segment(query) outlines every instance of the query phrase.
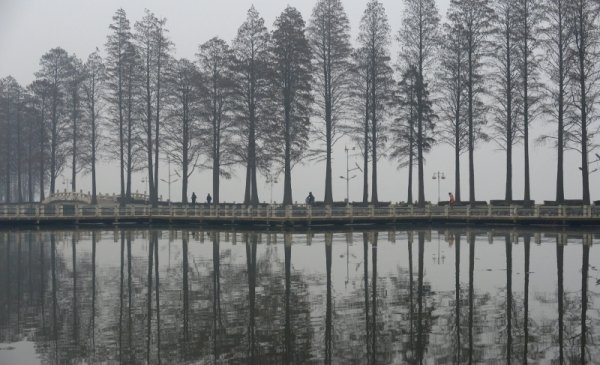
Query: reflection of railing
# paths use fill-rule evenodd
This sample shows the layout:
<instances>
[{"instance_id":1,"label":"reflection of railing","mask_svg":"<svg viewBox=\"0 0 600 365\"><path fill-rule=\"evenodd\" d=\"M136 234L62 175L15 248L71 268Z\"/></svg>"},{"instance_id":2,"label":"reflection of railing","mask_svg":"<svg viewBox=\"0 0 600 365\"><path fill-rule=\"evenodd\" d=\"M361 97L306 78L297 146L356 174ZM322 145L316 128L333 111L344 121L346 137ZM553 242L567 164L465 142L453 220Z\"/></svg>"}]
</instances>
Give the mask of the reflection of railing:
<instances>
[{"instance_id":1,"label":"reflection of railing","mask_svg":"<svg viewBox=\"0 0 600 365\"><path fill-rule=\"evenodd\" d=\"M76 221L97 218L104 220L150 220L154 219L210 221L225 220L229 221L278 222L301 222L322 221L326 222L383 221L395 222L410 221L428 221L433 220L475 222L479 221L502 222L575 222L580 221L600 223L600 206L543 206L539 205L531 207L509 206L483 206L471 207L427 206L423 208L411 206L391 205L382 207L376 206L323 206L315 207L304 205L283 206L274 205L247 206L236 204L204 205L179 205L152 207L145 205L128 205L120 207L113 204L96 206L63 200L63 204L43 205L0 205L0 221L30 220L51 220L56 217L62 220L72 219Z\"/></svg>"}]
</instances>

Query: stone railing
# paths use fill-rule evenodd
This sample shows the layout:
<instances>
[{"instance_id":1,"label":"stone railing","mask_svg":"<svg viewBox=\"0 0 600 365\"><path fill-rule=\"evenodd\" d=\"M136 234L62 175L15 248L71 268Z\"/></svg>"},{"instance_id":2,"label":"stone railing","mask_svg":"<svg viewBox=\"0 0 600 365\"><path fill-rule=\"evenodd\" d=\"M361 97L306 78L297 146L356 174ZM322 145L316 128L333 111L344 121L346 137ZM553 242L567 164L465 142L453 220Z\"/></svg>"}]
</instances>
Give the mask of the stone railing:
<instances>
[{"instance_id":1,"label":"stone railing","mask_svg":"<svg viewBox=\"0 0 600 365\"><path fill-rule=\"evenodd\" d=\"M297 221L326 220L351 221L360 219L397 221L413 219L436 219L452 221L459 220L469 221L486 220L511 221L536 219L550 221L582 219L600 221L600 206L547 206L537 205L532 207L508 206L486 206L468 207L431 206L421 207L395 205L383 206L321 206L293 205L287 206L273 205L248 206L237 204L201 205L166 205L153 208L147 205L138 204L121 207L115 204L105 205L89 205L85 195L58 195L65 204L42 205L38 204L20 205L0 205L0 217L6 220L17 219L40 219L58 217L78 219L97 217L116 220L129 218L138 219L166 218L217 219L271 221Z\"/></svg>"}]
</instances>

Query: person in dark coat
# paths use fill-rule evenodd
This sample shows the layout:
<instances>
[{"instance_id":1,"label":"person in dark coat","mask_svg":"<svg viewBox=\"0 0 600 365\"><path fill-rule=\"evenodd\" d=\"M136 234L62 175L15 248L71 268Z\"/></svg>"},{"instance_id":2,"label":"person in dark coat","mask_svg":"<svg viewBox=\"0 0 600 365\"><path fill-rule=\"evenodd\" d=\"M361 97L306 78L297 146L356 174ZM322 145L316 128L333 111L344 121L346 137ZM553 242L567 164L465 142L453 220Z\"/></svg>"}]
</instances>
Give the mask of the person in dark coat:
<instances>
[{"instance_id":1,"label":"person in dark coat","mask_svg":"<svg viewBox=\"0 0 600 365\"><path fill-rule=\"evenodd\" d=\"M211 197L210 193L208 194L206 199L207 203L208 204L210 205L212 201L212 197Z\"/></svg>"},{"instance_id":2,"label":"person in dark coat","mask_svg":"<svg viewBox=\"0 0 600 365\"><path fill-rule=\"evenodd\" d=\"M306 199L306 204L311 205L313 205L315 201L315 198L313 194L311 193L313 192L309 192L309 194Z\"/></svg>"},{"instance_id":3,"label":"person in dark coat","mask_svg":"<svg viewBox=\"0 0 600 365\"><path fill-rule=\"evenodd\" d=\"M197 197L194 191L191 197L192 205L195 206Z\"/></svg>"}]
</instances>

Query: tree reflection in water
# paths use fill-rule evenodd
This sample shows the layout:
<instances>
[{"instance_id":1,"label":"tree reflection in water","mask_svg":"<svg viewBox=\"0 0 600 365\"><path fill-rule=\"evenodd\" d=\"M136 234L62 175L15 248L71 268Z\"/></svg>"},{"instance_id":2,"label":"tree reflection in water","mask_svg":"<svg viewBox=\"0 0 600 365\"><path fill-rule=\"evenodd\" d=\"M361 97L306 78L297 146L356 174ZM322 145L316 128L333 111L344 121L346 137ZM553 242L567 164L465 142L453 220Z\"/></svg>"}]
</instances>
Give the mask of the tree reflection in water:
<instances>
[{"instance_id":1,"label":"tree reflection in water","mask_svg":"<svg viewBox=\"0 0 600 365\"><path fill-rule=\"evenodd\" d=\"M442 266L428 265L431 230L396 232L383 239L385 233L373 231L353 233L229 232L186 230L167 232L173 243L168 261L165 232L156 230L0 232L0 306L0 343L6 344L26 340L36 344L31 348L44 363L137 363L294 364L322 362L330 364L452 363L523 362L567 364L592 362L599 357L597 328L599 320L597 268L592 264L599 254L591 243L591 234L582 240L578 235L566 246L568 236L552 232L532 245L532 232L446 230L444 234L454 258ZM467 266L461 261L465 237L469 248ZM0 363L9 347L0 345ZM493 256L504 251L505 261ZM556 265L538 265L555 260Z\"/></svg>"}]
</instances>

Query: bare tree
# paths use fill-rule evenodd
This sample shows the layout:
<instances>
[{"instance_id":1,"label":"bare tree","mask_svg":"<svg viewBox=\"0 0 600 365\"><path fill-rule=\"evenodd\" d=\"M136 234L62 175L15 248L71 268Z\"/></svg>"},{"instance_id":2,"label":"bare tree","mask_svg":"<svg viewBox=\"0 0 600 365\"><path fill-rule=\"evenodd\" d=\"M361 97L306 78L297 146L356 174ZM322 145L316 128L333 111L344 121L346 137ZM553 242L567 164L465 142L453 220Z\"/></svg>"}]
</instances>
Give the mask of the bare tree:
<instances>
[{"instance_id":1,"label":"bare tree","mask_svg":"<svg viewBox=\"0 0 600 365\"><path fill-rule=\"evenodd\" d=\"M345 133L350 136L355 143L359 146L363 160L363 166L361 170L363 177L363 203L367 203L369 195L369 159L371 146L370 137L371 126L370 125L370 106L371 94L370 90L371 84L370 79L370 75L367 63L368 59L365 48L354 49L352 56L350 96L354 102L350 103L351 113L349 119L350 123L346 123L342 127Z\"/></svg>"},{"instance_id":2,"label":"bare tree","mask_svg":"<svg viewBox=\"0 0 600 365\"><path fill-rule=\"evenodd\" d=\"M466 70L466 52L464 31L455 14L450 10L447 15L448 21L443 28L444 32L441 50L441 60L438 77L441 93L439 106L441 115L439 140L454 149L454 158L455 182L454 192L456 201L461 201L460 157L468 148L468 126L466 122L466 81L467 77Z\"/></svg>"},{"instance_id":3,"label":"bare tree","mask_svg":"<svg viewBox=\"0 0 600 365\"><path fill-rule=\"evenodd\" d=\"M543 19L541 0L518 0L515 7L517 18L516 30L518 49L519 49L517 61L521 79L520 84L519 91L522 102L522 129L524 148L524 201L531 201L530 190L530 169L529 146L529 126L541 112L540 97L541 85L539 81L539 57L537 53L541 40L539 35L541 29L540 25Z\"/></svg>"},{"instance_id":4,"label":"bare tree","mask_svg":"<svg viewBox=\"0 0 600 365\"><path fill-rule=\"evenodd\" d=\"M359 43L364 50L363 54L366 58L366 62L369 84L369 111L372 157L372 191L371 198L373 203L378 203L377 178L378 146L385 142L385 108L388 104L393 77L393 73L389 63L390 59L388 49L390 42L390 29L383 5L378 0L371 0L367 5L361 21L360 30L358 39Z\"/></svg>"},{"instance_id":5,"label":"bare tree","mask_svg":"<svg viewBox=\"0 0 600 365\"><path fill-rule=\"evenodd\" d=\"M158 201L159 192L158 188L159 174L160 127L161 123L160 115L161 111L161 103L165 97L162 93L161 86L166 76L166 69L170 61L170 53L173 47L173 43L167 37L168 30L166 28L166 18L154 19L152 37L152 41L154 45L154 50L156 59L155 64L155 123L154 127L155 129L154 170L154 180L155 184L154 199L155 206Z\"/></svg>"},{"instance_id":6,"label":"bare tree","mask_svg":"<svg viewBox=\"0 0 600 365\"><path fill-rule=\"evenodd\" d=\"M121 204L125 204L125 127L125 118L124 114L126 109L124 88L125 84L126 65L128 64L131 55L128 51L132 38L129 21L124 10L120 7L113 17L113 22L109 27L112 33L108 35L106 45L107 56L106 63L108 79L108 87L110 91L108 98L111 109L112 119L116 126L118 150L118 154L120 165L120 200Z\"/></svg>"},{"instance_id":7,"label":"bare tree","mask_svg":"<svg viewBox=\"0 0 600 365\"><path fill-rule=\"evenodd\" d=\"M97 192L96 163L98 159L99 149L101 145L101 130L100 125L102 106L102 100L104 96L106 77L106 70L102 59L97 50L89 55L84 67L84 73L85 77L83 85L84 99L84 115L89 138L88 140L89 144L84 154L88 157L86 169L91 172L92 186L92 204L97 204Z\"/></svg>"},{"instance_id":8,"label":"bare tree","mask_svg":"<svg viewBox=\"0 0 600 365\"><path fill-rule=\"evenodd\" d=\"M494 13L490 6L490 0L451 0L449 11L453 14L464 33L466 52L466 67L467 77L466 81L467 95L468 146L469 156L469 200L472 204L475 200L474 150L477 139L477 130L486 124L486 109L481 99L484 89L484 77L483 73L484 65L484 58L488 52L488 44Z\"/></svg>"},{"instance_id":9,"label":"bare tree","mask_svg":"<svg viewBox=\"0 0 600 365\"><path fill-rule=\"evenodd\" d=\"M300 12L295 8L288 6L276 20L272 34L272 47L275 95L278 119L283 121L279 129L283 139L284 190L283 205L293 205L292 190L292 171L293 165L301 160L306 153L308 146L310 125L309 116L312 99L311 90L311 53L308 42L305 36L305 23Z\"/></svg>"},{"instance_id":10,"label":"bare tree","mask_svg":"<svg viewBox=\"0 0 600 365\"><path fill-rule=\"evenodd\" d=\"M495 4L496 9L495 29L493 41L494 68L493 77L495 89L493 95L495 100L493 127L495 134L495 140L500 148L506 150L506 180L505 199L510 202L513 198L512 185L512 148L519 140L520 135L522 103L518 94L519 84L519 77L517 64L518 50L516 29L517 25L516 0L497 0Z\"/></svg>"},{"instance_id":11,"label":"bare tree","mask_svg":"<svg viewBox=\"0 0 600 365\"><path fill-rule=\"evenodd\" d=\"M35 145L36 147L37 136L39 132L38 128L37 109L36 111L37 102L35 97L32 92L31 88L27 87L24 92L23 107L24 132L25 134L22 149L25 156L27 183L26 190L24 187L24 193L27 197L26 202L34 202L35 186L38 174L33 171L39 168Z\"/></svg>"},{"instance_id":12,"label":"bare tree","mask_svg":"<svg viewBox=\"0 0 600 365\"><path fill-rule=\"evenodd\" d=\"M556 123L556 134L545 135L539 136L541 141L552 141L557 150L556 201L560 203L564 201L564 152L567 147L566 143L570 139L564 135L568 134L571 126L570 121L575 119L569 115L574 112L570 89L570 75L574 66L573 52L570 46L573 35L573 30L569 23L570 10L569 5L571 1L563 0L547 0L543 3L544 27L541 32L543 36L542 43L545 57L542 65L548 78L545 84L545 96L543 109L546 115L550 117L550 122Z\"/></svg>"},{"instance_id":13,"label":"bare tree","mask_svg":"<svg viewBox=\"0 0 600 365\"><path fill-rule=\"evenodd\" d=\"M312 50L315 73L315 92L316 108L318 115L324 122L324 128L317 129L319 139L325 143L325 155L326 165L324 202L329 205L333 202L332 181L332 149L335 142L338 125L343 118L349 94L348 86L350 81L348 75L350 64L351 47L350 42L350 25L342 4L340 0L319 0L314 8L308 30L309 43Z\"/></svg>"},{"instance_id":14,"label":"bare tree","mask_svg":"<svg viewBox=\"0 0 600 365\"><path fill-rule=\"evenodd\" d=\"M185 58L175 61L165 86L169 96L166 113L168 123L164 124L165 146L169 158L177 164L182 186L181 202L188 203L188 179L198 165L198 161L201 156L203 143L201 139L200 98L202 81L199 70L192 62Z\"/></svg>"},{"instance_id":15,"label":"bare tree","mask_svg":"<svg viewBox=\"0 0 600 365\"><path fill-rule=\"evenodd\" d=\"M594 149L593 140L598 131L596 124L598 116L595 106L599 93L600 71L596 62L600 47L600 29L598 23L598 16L600 12L600 3L593 0L572 0L571 5L572 16L570 25L573 29L574 41L572 45L576 64L571 73L576 112L576 117L572 122L576 127L569 136L581 155L582 189L582 197L584 204L590 205L589 168L589 152Z\"/></svg>"},{"instance_id":16,"label":"bare tree","mask_svg":"<svg viewBox=\"0 0 600 365\"><path fill-rule=\"evenodd\" d=\"M269 140L267 133L269 131L268 122L272 115L269 111L271 102L269 73L269 34L264 24L264 20L253 6L248 11L246 20L240 27L233 44L234 59L233 70L233 75L235 82L235 110L237 119L239 146L246 147L245 155L240 157L246 164L246 179L244 199L244 204L259 204L257 184L257 171L259 163L266 163L267 159L261 142Z\"/></svg>"},{"instance_id":17,"label":"bare tree","mask_svg":"<svg viewBox=\"0 0 600 365\"><path fill-rule=\"evenodd\" d=\"M396 111L398 116L394 121L390 128L390 134L392 139L390 155L391 158L398 161L400 167L408 167L407 199L407 203L413 204L413 169L417 162L418 149L417 132L418 119L417 110L418 106L417 93L419 75L415 65L404 71L396 89L394 102L396 105ZM422 99L422 106L423 110L421 148L424 153L429 152L435 141L433 134L437 117L433 111L433 106L429 96L428 88L426 87Z\"/></svg>"},{"instance_id":18,"label":"bare tree","mask_svg":"<svg viewBox=\"0 0 600 365\"><path fill-rule=\"evenodd\" d=\"M124 125L124 153L126 177L126 183L125 196L127 201L131 199L132 187L132 176L133 172L143 170L144 166L143 145L143 134L139 122L141 118L140 108L139 104L141 91L140 82L140 61L135 47L132 43L128 43L126 51L126 59L124 71L124 104L125 110Z\"/></svg>"},{"instance_id":19,"label":"bare tree","mask_svg":"<svg viewBox=\"0 0 600 365\"><path fill-rule=\"evenodd\" d=\"M66 86L66 92L70 127L69 130L69 135L71 142L68 152L71 158L71 188L72 192L76 192L76 185L77 175L82 169L82 163L78 159L83 149L79 143L85 130L80 128L81 120L81 112L82 86L84 79L83 65L80 59L76 55L72 55L69 60L68 79Z\"/></svg>"},{"instance_id":20,"label":"bare tree","mask_svg":"<svg viewBox=\"0 0 600 365\"><path fill-rule=\"evenodd\" d=\"M50 113L50 193L54 194L56 187L56 180L64 167L66 159L65 146L66 131L68 120L64 117L65 109L65 94L66 84L68 80L70 58L67 52L60 47L52 49L43 55L40 61L40 70L36 73L36 77L47 82L50 89L49 105Z\"/></svg>"},{"instance_id":21,"label":"bare tree","mask_svg":"<svg viewBox=\"0 0 600 365\"><path fill-rule=\"evenodd\" d=\"M437 8L434 0L405 0L405 10L402 27L398 34L398 39L402 47L400 56L407 67L414 66L417 72L416 85L417 115L416 134L418 179L418 202L421 206L425 204L424 179L424 143L425 139L424 130L424 96L427 92L426 87L428 83L429 72L433 65L435 53L438 49L440 38L439 26L440 20Z\"/></svg>"},{"instance_id":22,"label":"bare tree","mask_svg":"<svg viewBox=\"0 0 600 365\"><path fill-rule=\"evenodd\" d=\"M4 137L4 149L3 154L5 161L3 161L4 175L3 173L5 186L4 193L4 200L7 204L13 201L14 184L12 178L15 177L18 179L17 188L17 196L16 201L20 203L22 199L20 191L21 186L20 175L20 155L18 151L20 147L20 130L19 117L20 101L23 91L21 87L18 83L11 75L1 80L0 89L2 96L2 105L3 113L2 113ZM16 143L11 143L15 140Z\"/></svg>"},{"instance_id":23,"label":"bare tree","mask_svg":"<svg viewBox=\"0 0 600 365\"><path fill-rule=\"evenodd\" d=\"M233 83L231 72L232 60L233 55L226 42L218 38L214 38L201 45L197 56L201 72L206 83L205 92L202 99L204 105L203 110L210 125L206 130L206 134L210 136L210 150L208 154L212 160L212 186L213 192L212 197L215 204L220 203L220 177L223 176L229 179L230 175L228 168L234 163L234 155L232 151L236 147L232 142L233 119L231 113L232 109Z\"/></svg>"},{"instance_id":24,"label":"bare tree","mask_svg":"<svg viewBox=\"0 0 600 365\"><path fill-rule=\"evenodd\" d=\"M37 165L39 176L39 201L42 202L45 200L45 179L47 172L46 166L47 155L46 144L47 140L48 104L50 96L50 85L46 80L34 80L29 87L32 98L33 108L35 112L37 121L36 125L37 133L36 139L39 147L35 154L38 160Z\"/></svg>"},{"instance_id":25,"label":"bare tree","mask_svg":"<svg viewBox=\"0 0 600 365\"><path fill-rule=\"evenodd\" d=\"M172 45L166 36L167 31L165 27L166 19L158 19L151 11L146 10L144 18L134 24L135 32L134 37L137 53L141 60L141 77L140 81L144 89L142 98L145 108L143 115L145 120L144 127L146 138L144 147L147 155L147 163L150 198L153 207L158 205L158 171L160 142L160 119L161 103L165 97L161 92L161 87L165 77L165 68L169 61L169 55Z\"/></svg>"}]
</instances>

